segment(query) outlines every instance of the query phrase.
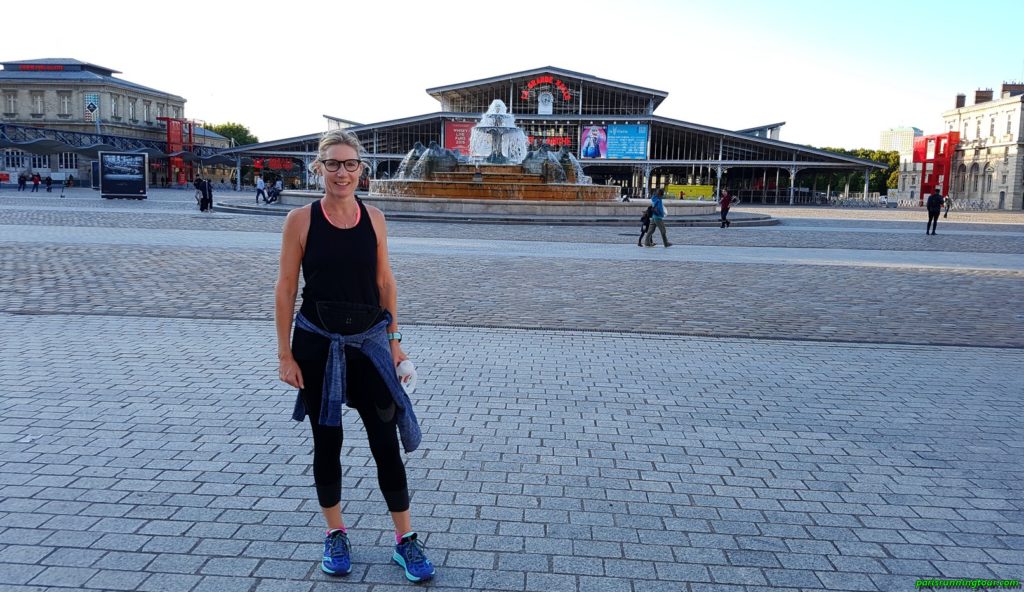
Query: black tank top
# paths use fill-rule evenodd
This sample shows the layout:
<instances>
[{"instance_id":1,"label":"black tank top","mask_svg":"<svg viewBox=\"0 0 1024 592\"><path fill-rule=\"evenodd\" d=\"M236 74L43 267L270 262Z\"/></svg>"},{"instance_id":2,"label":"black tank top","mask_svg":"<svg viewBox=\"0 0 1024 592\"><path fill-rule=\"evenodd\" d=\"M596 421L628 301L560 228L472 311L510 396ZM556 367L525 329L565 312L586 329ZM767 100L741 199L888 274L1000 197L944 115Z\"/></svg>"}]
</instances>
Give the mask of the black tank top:
<instances>
[{"instance_id":1,"label":"black tank top","mask_svg":"<svg viewBox=\"0 0 1024 592\"><path fill-rule=\"evenodd\" d=\"M380 297L377 281L377 238L368 213L363 203L357 198L360 215L359 222L352 229L341 229L332 225L325 216L319 199L311 205L310 222L302 264L304 284L300 310L305 317L315 324L320 325L316 309L316 301L342 301L376 306L380 306Z\"/></svg>"}]
</instances>

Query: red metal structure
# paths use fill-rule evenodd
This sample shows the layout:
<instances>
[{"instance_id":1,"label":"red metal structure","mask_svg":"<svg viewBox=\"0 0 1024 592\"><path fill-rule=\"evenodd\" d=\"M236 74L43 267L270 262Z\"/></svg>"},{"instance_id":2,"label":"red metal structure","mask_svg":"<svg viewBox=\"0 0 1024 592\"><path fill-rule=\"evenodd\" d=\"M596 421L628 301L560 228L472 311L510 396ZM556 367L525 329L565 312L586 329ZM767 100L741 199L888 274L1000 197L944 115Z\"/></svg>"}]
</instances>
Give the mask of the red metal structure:
<instances>
[{"instance_id":1,"label":"red metal structure","mask_svg":"<svg viewBox=\"0 0 1024 592\"><path fill-rule=\"evenodd\" d=\"M192 121L179 118L159 117L157 119L166 123L167 139L167 153L171 154L184 151L194 153L195 143L194 125ZM179 184L186 184L192 177L192 166L191 162L186 163L182 156L173 156L168 159L170 168L168 172L168 178Z\"/></svg>"},{"instance_id":2,"label":"red metal structure","mask_svg":"<svg viewBox=\"0 0 1024 592\"><path fill-rule=\"evenodd\" d=\"M918 137L914 139L913 154L913 162L921 164L921 177L919 201L919 205L923 205L925 197L938 189L942 195L948 196L950 187L953 156L961 134L955 130L945 133Z\"/></svg>"}]
</instances>

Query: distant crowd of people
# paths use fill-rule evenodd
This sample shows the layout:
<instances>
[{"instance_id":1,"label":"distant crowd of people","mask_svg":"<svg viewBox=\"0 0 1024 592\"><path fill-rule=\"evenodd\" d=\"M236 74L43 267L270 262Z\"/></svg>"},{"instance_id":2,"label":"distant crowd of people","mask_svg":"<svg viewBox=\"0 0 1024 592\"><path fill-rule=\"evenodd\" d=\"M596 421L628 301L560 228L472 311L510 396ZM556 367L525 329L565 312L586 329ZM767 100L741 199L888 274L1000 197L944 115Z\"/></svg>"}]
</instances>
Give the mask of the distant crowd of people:
<instances>
[{"instance_id":1,"label":"distant crowd of people","mask_svg":"<svg viewBox=\"0 0 1024 592\"><path fill-rule=\"evenodd\" d=\"M41 185L45 187L47 192L52 192L54 184L54 180L51 175L43 177L37 172L27 173L29 172L21 172L17 179L17 191L26 191L29 183L33 184L30 192L38 192ZM68 175L64 182L65 186L73 186L74 180L74 175Z\"/></svg>"},{"instance_id":2,"label":"distant crowd of people","mask_svg":"<svg viewBox=\"0 0 1024 592\"><path fill-rule=\"evenodd\" d=\"M278 201L283 190L283 180L279 177L269 188L263 177L258 175L255 180L256 202L258 204L262 198L264 204L274 203Z\"/></svg>"}]
</instances>

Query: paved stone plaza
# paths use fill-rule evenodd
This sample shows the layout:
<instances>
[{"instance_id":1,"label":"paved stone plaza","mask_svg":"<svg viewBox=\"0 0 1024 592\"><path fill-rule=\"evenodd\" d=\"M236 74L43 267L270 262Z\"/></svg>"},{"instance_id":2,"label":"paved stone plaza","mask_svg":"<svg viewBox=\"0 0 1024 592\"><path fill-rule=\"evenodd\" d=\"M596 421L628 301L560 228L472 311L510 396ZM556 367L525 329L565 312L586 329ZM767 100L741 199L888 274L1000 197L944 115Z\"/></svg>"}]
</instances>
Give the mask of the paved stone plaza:
<instances>
[{"instance_id":1,"label":"paved stone plaza","mask_svg":"<svg viewBox=\"0 0 1024 592\"><path fill-rule=\"evenodd\" d=\"M1024 443L1020 431L1024 353L1024 214L952 212L935 237L925 236L923 212L765 209L783 221L770 227L669 229L674 248L636 248L636 228L390 222L390 241L406 349L421 371L415 400L424 431L424 446L408 457L414 518L439 569L432 590L600 591L914 590L917 578L1021 579L1024 574ZM281 217L198 213L190 191L157 190L144 202L106 201L80 188L65 198L3 189L0 204L0 590L299 591L388 592L412 588L390 559L390 525L358 418L348 413L343 501L353 547L354 572L341 580L318 571L323 531L312 485L309 429L290 420L294 393L278 382L272 316Z\"/></svg>"}]
</instances>

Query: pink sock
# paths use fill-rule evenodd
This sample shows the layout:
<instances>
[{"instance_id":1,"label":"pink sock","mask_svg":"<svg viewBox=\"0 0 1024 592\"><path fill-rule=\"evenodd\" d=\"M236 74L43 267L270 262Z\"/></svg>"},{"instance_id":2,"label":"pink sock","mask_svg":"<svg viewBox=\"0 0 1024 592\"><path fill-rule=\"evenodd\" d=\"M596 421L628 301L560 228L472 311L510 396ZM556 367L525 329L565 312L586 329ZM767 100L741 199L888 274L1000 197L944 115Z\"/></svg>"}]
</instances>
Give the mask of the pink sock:
<instances>
[{"instance_id":1,"label":"pink sock","mask_svg":"<svg viewBox=\"0 0 1024 592\"><path fill-rule=\"evenodd\" d=\"M328 536L337 531L341 531L343 533L347 534L347 530L344 526L336 529L332 529L328 528L326 532Z\"/></svg>"},{"instance_id":2,"label":"pink sock","mask_svg":"<svg viewBox=\"0 0 1024 592\"><path fill-rule=\"evenodd\" d=\"M415 534L415 531L410 531L404 534L400 534L397 530L395 534L396 540L396 544L401 543L402 539L413 534Z\"/></svg>"}]
</instances>

